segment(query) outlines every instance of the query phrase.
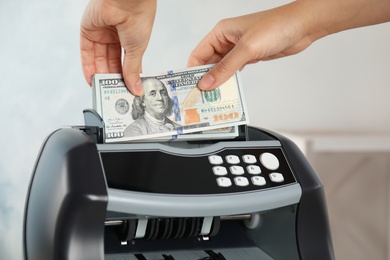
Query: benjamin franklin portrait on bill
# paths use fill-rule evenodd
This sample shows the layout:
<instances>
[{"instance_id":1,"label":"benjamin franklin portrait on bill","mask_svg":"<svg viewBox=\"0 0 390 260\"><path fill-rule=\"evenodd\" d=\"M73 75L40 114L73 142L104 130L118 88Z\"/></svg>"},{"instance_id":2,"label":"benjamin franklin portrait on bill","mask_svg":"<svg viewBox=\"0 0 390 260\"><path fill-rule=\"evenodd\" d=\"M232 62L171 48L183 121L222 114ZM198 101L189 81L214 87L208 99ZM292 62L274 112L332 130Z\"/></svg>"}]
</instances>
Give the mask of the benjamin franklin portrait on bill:
<instances>
[{"instance_id":1,"label":"benjamin franklin portrait on bill","mask_svg":"<svg viewBox=\"0 0 390 260\"><path fill-rule=\"evenodd\" d=\"M133 101L132 108L132 117L135 121L126 128L123 135L127 137L132 136L136 136L174 131L179 125L168 118L173 112L173 103L164 84L158 79L150 77L151 78L143 78L142 83L144 87L144 96L136 96Z\"/></svg>"}]
</instances>

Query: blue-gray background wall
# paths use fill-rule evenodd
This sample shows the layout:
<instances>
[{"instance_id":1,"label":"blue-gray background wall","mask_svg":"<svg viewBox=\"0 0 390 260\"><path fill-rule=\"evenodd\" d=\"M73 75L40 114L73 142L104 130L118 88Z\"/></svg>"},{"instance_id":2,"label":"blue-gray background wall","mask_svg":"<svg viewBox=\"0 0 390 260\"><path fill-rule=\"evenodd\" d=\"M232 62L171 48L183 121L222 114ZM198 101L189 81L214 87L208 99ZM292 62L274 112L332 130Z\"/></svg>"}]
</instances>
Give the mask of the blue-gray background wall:
<instances>
[{"instance_id":1,"label":"blue-gray background wall","mask_svg":"<svg viewBox=\"0 0 390 260\"><path fill-rule=\"evenodd\" d=\"M22 259L22 223L25 197L33 166L40 147L46 136L55 129L83 123L82 110L91 107L91 92L82 75L79 57L79 22L87 0L69 1L29 0L0 0L0 174L0 259ZM316 43L303 53L284 59L250 65L241 74L246 96L251 124L274 130L281 130L317 132L389 132L390 90L390 23L346 32L331 36ZM160 72L172 69L184 68L191 51L205 34L222 18L237 16L280 5L288 1L243 0L239 1L213 0L206 1L160 0L151 42L144 58L144 72Z\"/></svg>"}]
</instances>

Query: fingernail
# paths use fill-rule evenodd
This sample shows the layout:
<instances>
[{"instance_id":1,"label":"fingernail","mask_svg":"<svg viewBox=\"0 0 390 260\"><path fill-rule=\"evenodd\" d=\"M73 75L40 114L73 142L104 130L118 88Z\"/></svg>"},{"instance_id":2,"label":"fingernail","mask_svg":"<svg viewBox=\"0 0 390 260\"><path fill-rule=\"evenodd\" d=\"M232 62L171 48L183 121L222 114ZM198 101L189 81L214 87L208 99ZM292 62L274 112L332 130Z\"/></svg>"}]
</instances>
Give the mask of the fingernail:
<instances>
[{"instance_id":1,"label":"fingernail","mask_svg":"<svg viewBox=\"0 0 390 260\"><path fill-rule=\"evenodd\" d=\"M215 80L213 76L209 74L205 74L199 82L198 85L200 89L207 90L211 88L215 82Z\"/></svg>"}]
</instances>

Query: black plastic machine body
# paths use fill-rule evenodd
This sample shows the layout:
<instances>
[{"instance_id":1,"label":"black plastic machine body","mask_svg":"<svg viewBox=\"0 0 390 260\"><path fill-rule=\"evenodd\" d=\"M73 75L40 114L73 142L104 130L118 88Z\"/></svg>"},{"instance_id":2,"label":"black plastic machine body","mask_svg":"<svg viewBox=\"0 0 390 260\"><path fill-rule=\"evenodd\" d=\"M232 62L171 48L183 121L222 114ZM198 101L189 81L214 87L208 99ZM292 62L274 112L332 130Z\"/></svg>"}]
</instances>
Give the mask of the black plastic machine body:
<instances>
[{"instance_id":1,"label":"black plastic machine body","mask_svg":"<svg viewBox=\"0 0 390 260\"><path fill-rule=\"evenodd\" d=\"M51 134L44 143L34 170L26 202L23 242L25 259L32 260L67 259L73 260L84 259L102 260L127 259L246 259L326 260L334 258L323 187L320 181L301 152L294 143L280 135L252 127L246 127L246 140L223 141L203 143L174 142L158 143L106 144L102 143L102 128L89 117L93 112L85 110L86 123L95 127L84 127L60 129Z\"/></svg>"}]
</instances>

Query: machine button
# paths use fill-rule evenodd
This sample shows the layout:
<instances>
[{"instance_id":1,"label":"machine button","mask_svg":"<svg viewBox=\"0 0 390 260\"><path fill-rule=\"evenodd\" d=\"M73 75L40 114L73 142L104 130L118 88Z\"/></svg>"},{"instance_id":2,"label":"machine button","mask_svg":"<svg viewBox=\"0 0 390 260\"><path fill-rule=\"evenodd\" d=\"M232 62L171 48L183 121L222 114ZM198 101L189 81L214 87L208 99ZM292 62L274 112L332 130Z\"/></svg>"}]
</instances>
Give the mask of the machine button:
<instances>
[{"instance_id":1,"label":"machine button","mask_svg":"<svg viewBox=\"0 0 390 260\"><path fill-rule=\"evenodd\" d=\"M214 174L219 176L226 175L227 173L227 169L225 167L221 166L214 166L212 169Z\"/></svg>"},{"instance_id":2,"label":"machine button","mask_svg":"<svg viewBox=\"0 0 390 260\"><path fill-rule=\"evenodd\" d=\"M235 155L228 155L225 157L227 162L230 164L238 164L240 161L239 157Z\"/></svg>"},{"instance_id":3,"label":"machine button","mask_svg":"<svg viewBox=\"0 0 390 260\"><path fill-rule=\"evenodd\" d=\"M257 186L262 186L266 184L265 178L261 176L253 176L251 179L252 183Z\"/></svg>"},{"instance_id":4,"label":"machine button","mask_svg":"<svg viewBox=\"0 0 390 260\"><path fill-rule=\"evenodd\" d=\"M212 155L208 156L208 158L210 163L215 165L222 164L223 162L223 160L221 156L215 155Z\"/></svg>"},{"instance_id":5,"label":"machine button","mask_svg":"<svg viewBox=\"0 0 390 260\"><path fill-rule=\"evenodd\" d=\"M270 153L267 152L260 155L260 160L263 165L268 169L270 170L274 170L278 169L279 165L279 161L277 157L274 155Z\"/></svg>"},{"instance_id":6,"label":"machine button","mask_svg":"<svg viewBox=\"0 0 390 260\"><path fill-rule=\"evenodd\" d=\"M221 187L228 187L232 185L232 183L230 179L226 177L220 177L218 178L217 179L217 184Z\"/></svg>"},{"instance_id":7,"label":"machine button","mask_svg":"<svg viewBox=\"0 0 390 260\"><path fill-rule=\"evenodd\" d=\"M250 165L246 167L246 168L248 172L248 173L253 174L260 174L261 172L261 168L259 166L255 165Z\"/></svg>"},{"instance_id":8,"label":"machine button","mask_svg":"<svg viewBox=\"0 0 390 260\"><path fill-rule=\"evenodd\" d=\"M240 166L232 166L229 168L231 173L235 175L240 175L244 174L244 168Z\"/></svg>"},{"instance_id":9,"label":"machine button","mask_svg":"<svg viewBox=\"0 0 390 260\"><path fill-rule=\"evenodd\" d=\"M235 176L234 181L237 186L248 186L249 184L249 182L247 178L245 177L236 177Z\"/></svg>"},{"instance_id":10,"label":"machine button","mask_svg":"<svg viewBox=\"0 0 390 260\"><path fill-rule=\"evenodd\" d=\"M271 180L271 181L276 182L283 182L284 180L284 178L282 174L280 173L271 173L269 176Z\"/></svg>"},{"instance_id":11,"label":"machine button","mask_svg":"<svg viewBox=\"0 0 390 260\"><path fill-rule=\"evenodd\" d=\"M246 154L247 155L243 155L242 158L245 163L252 164L256 163L256 161L257 161L255 156L254 155Z\"/></svg>"}]
</instances>

